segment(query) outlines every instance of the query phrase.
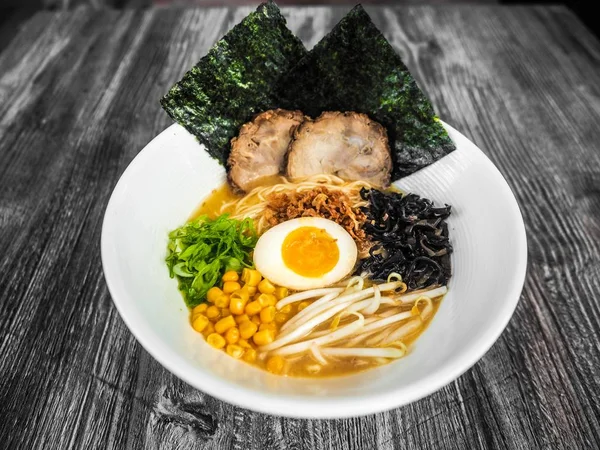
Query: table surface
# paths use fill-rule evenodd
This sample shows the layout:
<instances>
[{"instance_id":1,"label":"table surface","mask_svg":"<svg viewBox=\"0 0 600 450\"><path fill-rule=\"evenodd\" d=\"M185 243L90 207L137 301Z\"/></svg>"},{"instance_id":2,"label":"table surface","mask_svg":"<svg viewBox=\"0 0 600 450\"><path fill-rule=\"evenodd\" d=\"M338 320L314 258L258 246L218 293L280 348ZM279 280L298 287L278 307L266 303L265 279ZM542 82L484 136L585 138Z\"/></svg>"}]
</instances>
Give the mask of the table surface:
<instances>
[{"instance_id":1,"label":"table surface","mask_svg":"<svg viewBox=\"0 0 600 450\"><path fill-rule=\"evenodd\" d=\"M171 123L156 101L221 36L251 9L172 9L41 12L28 21L0 56L0 441L3 448L199 449L248 448L337 449L439 449L508 448L588 449L600 447L600 42L565 8L557 6L522 7L454 5L367 8L431 98L440 117L471 138L492 159L511 186L522 209L528 235L529 265L523 293L513 318L495 345L473 368L437 393L407 406L376 415L343 420L295 420L259 414L224 403L194 389L165 370L136 342L114 308L101 270L99 242L104 208L120 175L143 146ZM349 8L283 8L291 29L311 47L338 21Z\"/></svg>"}]
</instances>

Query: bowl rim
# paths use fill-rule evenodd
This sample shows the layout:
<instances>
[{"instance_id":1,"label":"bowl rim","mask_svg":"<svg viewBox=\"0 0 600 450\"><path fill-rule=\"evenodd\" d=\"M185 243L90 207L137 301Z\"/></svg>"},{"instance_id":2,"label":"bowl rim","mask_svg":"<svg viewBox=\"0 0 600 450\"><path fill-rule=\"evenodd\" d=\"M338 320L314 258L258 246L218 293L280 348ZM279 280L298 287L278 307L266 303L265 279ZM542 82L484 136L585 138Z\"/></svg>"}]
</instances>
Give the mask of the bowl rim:
<instances>
[{"instance_id":1,"label":"bowl rim","mask_svg":"<svg viewBox=\"0 0 600 450\"><path fill-rule=\"evenodd\" d=\"M523 217L516 199L505 178L491 160L468 138L445 122L439 121L448 129L470 142L474 151L478 152L490 169L490 176L494 175L508 202L517 230L514 241L517 261L514 272L501 314L486 331L469 352L465 352L447 364L446 370L434 377L412 383L410 392L405 392L399 397L392 391L348 398L332 397L304 397L269 393L234 385L216 376L208 376L203 379L203 385L199 387L197 377L192 377L187 369L189 362L184 358L174 353L158 338L141 330L133 316L129 314L123 303L128 295L118 283L118 274L109 261L109 235L115 215L110 213L125 189L128 177L155 150L151 144L163 135L183 128L176 124L172 124L152 139L133 159L121 175L112 192L104 213L101 234L101 259L104 276L112 301L128 329L145 350L168 371L195 388L222 401L257 412L295 418L327 419L357 417L383 412L412 403L441 389L455 380L472 367L488 352L506 328L516 309L525 281L527 265L527 239Z\"/></svg>"}]
</instances>

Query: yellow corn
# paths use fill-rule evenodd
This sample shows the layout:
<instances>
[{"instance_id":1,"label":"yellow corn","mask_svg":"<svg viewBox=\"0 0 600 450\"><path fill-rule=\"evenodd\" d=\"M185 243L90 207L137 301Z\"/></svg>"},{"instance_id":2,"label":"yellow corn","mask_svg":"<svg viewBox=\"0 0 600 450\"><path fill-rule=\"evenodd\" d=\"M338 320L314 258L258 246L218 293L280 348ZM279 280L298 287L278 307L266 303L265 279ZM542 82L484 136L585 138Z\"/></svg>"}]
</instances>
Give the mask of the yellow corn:
<instances>
[{"instance_id":1,"label":"yellow corn","mask_svg":"<svg viewBox=\"0 0 600 450\"><path fill-rule=\"evenodd\" d=\"M198 314L194 319L192 323L192 326L196 331L201 333L206 327L209 323L209 319L205 316L202 314Z\"/></svg>"},{"instance_id":2,"label":"yellow corn","mask_svg":"<svg viewBox=\"0 0 600 450\"><path fill-rule=\"evenodd\" d=\"M249 268L244 268L242 272L242 281L246 284L250 286L257 286L260 282L262 277L260 273L256 270L248 269Z\"/></svg>"},{"instance_id":3,"label":"yellow corn","mask_svg":"<svg viewBox=\"0 0 600 450\"><path fill-rule=\"evenodd\" d=\"M235 320L234 319L232 315L225 317L218 321L215 325L215 331L220 334L224 333L231 328L236 326Z\"/></svg>"},{"instance_id":4,"label":"yellow corn","mask_svg":"<svg viewBox=\"0 0 600 450\"><path fill-rule=\"evenodd\" d=\"M228 308L222 308L221 312L221 316L224 317L230 316L232 315L230 309Z\"/></svg>"},{"instance_id":5,"label":"yellow corn","mask_svg":"<svg viewBox=\"0 0 600 450\"><path fill-rule=\"evenodd\" d=\"M238 342L240 335L239 329L234 327L228 329L225 334L225 338L228 344L235 344Z\"/></svg>"},{"instance_id":6,"label":"yellow corn","mask_svg":"<svg viewBox=\"0 0 600 450\"><path fill-rule=\"evenodd\" d=\"M274 306L267 306L261 310L260 315L261 321L264 323L269 323L273 322L275 318L276 310Z\"/></svg>"},{"instance_id":7,"label":"yellow corn","mask_svg":"<svg viewBox=\"0 0 600 450\"><path fill-rule=\"evenodd\" d=\"M232 313L238 315L244 314L244 309L247 302L248 302L249 296L248 292L242 289L236 291L231 294L230 299L230 304L229 306Z\"/></svg>"},{"instance_id":8,"label":"yellow corn","mask_svg":"<svg viewBox=\"0 0 600 450\"><path fill-rule=\"evenodd\" d=\"M259 315L255 315L251 317L250 321L258 326L262 323Z\"/></svg>"},{"instance_id":9,"label":"yellow corn","mask_svg":"<svg viewBox=\"0 0 600 450\"><path fill-rule=\"evenodd\" d=\"M257 355L257 351L256 350L252 348L247 348L249 349L246 349L242 358L243 360L247 362L252 363L256 360Z\"/></svg>"},{"instance_id":10,"label":"yellow corn","mask_svg":"<svg viewBox=\"0 0 600 450\"><path fill-rule=\"evenodd\" d=\"M302 311L304 309L310 305L311 303L307 301L304 301L298 304L298 312Z\"/></svg>"},{"instance_id":11,"label":"yellow corn","mask_svg":"<svg viewBox=\"0 0 600 450\"><path fill-rule=\"evenodd\" d=\"M292 312L292 309L293 307L290 303L279 310L279 312L286 314L288 314Z\"/></svg>"},{"instance_id":12,"label":"yellow corn","mask_svg":"<svg viewBox=\"0 0 600 450\"><path fill-rule=\"evenodd\" d=\"M255 333L253 336L253 340L255 344L260 346L268 344L274 341L275 335L274 331L273 331L269 329L265 329Z\"/></svg>"},{"instance_id":13,"label":"yellow corn","mask_svg":"<svg viewBox=\"0 0 600 450\"><path fill-rule=\"evenodd\" d=\"M230 296L224 293L217 297L214 302L214 305L220 308L224 308L228 307L230 302Z\"/></svg>"},{"instance_id":14,"label":"yellow corn","mask_svg":"<svg viewBox=\"0 0 600 450\"><path fill-rule=\"evenodd\" d=\"M251 296L255 295L257 291L257 287L255 286L250 286L247 284L245 284L241 289L247 292L249 296Z\"/></svg>"},{"instance_id":15,"label":"yellow corn","mask_svg":"<svg viewBox=\"0 0 600 450\"><path fill-rule=\"evenodd\" d=\"M211 305L213 306L208 307L206 311L206 316L210 319L212 320L218 318L220 315L221 314L219 308L215 307L217 306Z\"/></svg>"},{"instance_id":16,"label":"yellow corn","mask_svg":"<svg viewBox=\"0 0 600 450\"><path fill-rule=\"evenodd\" d=\"M266 367L268 371L274 374L281 374L283 371L285 365L285 361L282 356L276 355L271 357L267 360Z\"/></svg>"},{"instance_id":17,"label":"yellow corn","mask_svg":"<svg viewBox=\"0 0 600 450\"><path fill-rule=\"evenodd\" d=\"M274 293L276 288L275 287L269 280L265 279L261 280L258 285L258 290L262 293L266 294L270 294Z\"/></svg>"},{"instance_id":18,"label":"yellow corn","mask_svg":"<svg viewBox=\"0 0 600 450\"><path fill-rule=\"evenodd\" d=\"M276 323L281 324L285 323L288 319L288 315L284 313L281 312L277 312L274 319Z\"/></svg>"},{"instance_id":19,"label":"yellow corn","mask_svg":"<svg viewBox=\"0 0 600 450\"><path fill-rule=\"evenodd\" d=\"M192 316L194 316L198 314L199 313L205 313L208 307L209 306L205 303L201 303L192 309Z\"/></svg>"},{"instance_id":20,"label":"yellow corn","mask_svg":"<svg viewBox=\"0 0 600 450\"><path fill-rule=\"evenodd\" d=\"M208 302L213 303L214 303L217 298L223 293L221 289L217 287L213 287L208 290L208 291L206 295L207 299Z\"/></svg>"},{"instance_id":21,"label":"yellow corn","mask_svg":"<svg viewBox=\"0 0 600 450\"><path fill-rule=\"evenodd\" d=\"M240 298L231 299L230 305L230 310L232 314L239 315L244 314L245 308L245 302Z\"/></svg>"},{"instance_id":22,"label":"yellow corn","mask_svg":"<svg viewBox=\"0 0 600 450\"><path fill-rule=\"evenodd\" d=\"M265 294L261 293L256 299L260 304L263 308L267 306L274 306L277 302L277 300L275 296L271 294Z\"/></svg>"},{"instance_id":23,"label":"yellow corn","mask_svg":"<svg viewBox=\"0 0 600 450\"><path fill-rule=\"evenodd\" d=\"M259 327L259 331L266 330L270 330L276 333L277 329L276 324L272 322L270 323L262 323Z\"/></svg>"},{"instance_id":24,"label":"yellow corn","mask_svg":"<svg viewBox=\"0 0 600 450\"><path fill-rule=\"evenodd\" d=\"M232 281L237 281L239 280L239 276L237 272L233 271L228 271L222 276L222 280L223 282Z\"/></svg>"},{"instance_id":25,"label":"yellow corn","mask_svg":"<svg viewBox=\"0 0 600 450\"><path fill-rule=\"evenodd\" d=\"M258 328L258 325L250 321L246 321L239 324L239 329L241 338L246 339L248 339L252 337L256 332Z\"/></svg>"},{"instance_id":26,"label":"yellow corn","mask_svg":"<svg viewBox=\"0 0 600 450\"><path fill-rule=\"evenodd\" d=\"M249 321L250 319L247 314L242 314L234 317L235 320L237 324L240 324L245 321Z\"/></svg>"},{"instance_id":27,"label":"yellow corn","mask_svg":"<svg viewBox=\"0 0 600 450\"><path fill-rule=\"evenodd\" d=\"M203 336L206 338L215 331L213 323L209 322L202 332Z\"/></svg>"},{"instance_id":28,"label":"yellow corn","mask_svg":"<svg viewBox=\"0 0 600 450\"><path fill-rule=\"evenodd\" d=\"M243 349L253 348L251 344L245 339L240 338L237 343L240 347L245 348Z\"/></svg>"},{"instance_id":29,"label":"yellow corn","mask_svg":"<svg viewBox=\"0 0 600 450\"><path fill-rule=\"evenodd\" d=\"M208 344L215 348L219 349L223 348L226 344L225 338L219 334L215 333L211 333L206 339Z\"/></svg>"},{"instance_id":30,"label":"yellow corn","mask_svg":"<svg viewBox=\"0 0 600 450\"><path fill-rule=\"evenodd\" d=\"M242 357L244 353L244 349L238 345L233 344L229 344L226 348L226 353L235 358L238 359Z\"/></svg>"},{"instance_id":31,"label":"yellow corn","mask_svg":"<svg viewBox=\"0 0 600 450\"><path fill-rule=\"evenodd\" d=\"M273 293L278 300L280 300L285 297L287 297L289 293L287 288L283 287L276 287L275 291Z\"/></svg>"},{"instance_id":32,"label":"yellow corn","mask_svg":"<svg viewBox=\"0 0 600 450\"><path fill-rule=\"evenodd\" d=\"M259 313L260 312L262 308L259 302L257 301L253 301L249 303L248 303L245 308L245 313L250 316L252 316Z\"/></svg>"},{"instance_id":33,"label":"yellow corn","mask_svg":"<svg viewBox=\"0 0 600 450\"><path fill-rule=\"evenodd\" d=\"M224 293L229 294L237 290L241 289L241 285L236 281L225 281L223 284L223 289L222 289Z\"/></svg>"}]
</instances>

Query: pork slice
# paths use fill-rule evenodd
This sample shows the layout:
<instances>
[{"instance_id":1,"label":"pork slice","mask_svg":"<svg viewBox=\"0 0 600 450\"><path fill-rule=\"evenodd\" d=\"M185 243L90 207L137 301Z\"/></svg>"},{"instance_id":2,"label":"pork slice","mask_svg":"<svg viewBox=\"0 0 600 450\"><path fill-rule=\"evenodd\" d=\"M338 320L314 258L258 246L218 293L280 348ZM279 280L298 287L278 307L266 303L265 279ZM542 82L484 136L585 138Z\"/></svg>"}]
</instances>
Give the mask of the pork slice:
<instances>
[{"instance_id":1,"label":"pork slice","mask_svg":"<svg viewBox=\"0 0 600 450\"><path fill-rule=\"evenodd\" d=\"M262 178L285 173L286 155L295 130L304 120L303 112L278 109L265 111L259 114L250 122L243 125L240 130L239 135L231 140L231 151L227 162L228 170L228 179L236 190L246 192L253 188Z\"/></svg>"},{"instance_id":2,"label":"pork slice","mask_svg":"<svg viewBox=\"0 0 600 450\"><path fill-rule=\"evenodd\" d=\"M306 119L296 130L293 141L291 142L287 160L287 175L293 179L299 179L319 174L333 174L348 181L363 180L384 188L389 185L392 163L387 133L384 127L364 114L353 112L324 112L315 120Z\"/></svg>"}]
</instances>

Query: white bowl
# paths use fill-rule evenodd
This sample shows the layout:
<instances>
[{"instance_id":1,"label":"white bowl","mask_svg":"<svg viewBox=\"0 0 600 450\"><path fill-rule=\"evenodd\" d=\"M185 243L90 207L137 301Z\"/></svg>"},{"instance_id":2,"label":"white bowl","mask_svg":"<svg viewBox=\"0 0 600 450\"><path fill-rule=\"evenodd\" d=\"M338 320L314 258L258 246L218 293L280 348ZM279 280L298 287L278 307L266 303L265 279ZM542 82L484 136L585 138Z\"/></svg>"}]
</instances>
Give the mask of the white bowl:
<instances>
[{"instance_id":1,"label":"white bowl","mask_svg":"<svg viewBox=\"0 0 600 450\"><path fill-rule=\"evenodd\" d=\"M204 197L225 180L225 170L206 153L194 138L180 126L174 124L152 140L133 160L115 187L105 213L101 242L102 265L112 298L122 318L142 346L167 369L193 386L224 401L254 410L278 415L311 418L337 418L374 413L404 405L434 392L454 380L481 358L504 330L517 304L525 277L527 252L524 224L516 201L505 180L489 159L469 140L450 126L445 125L457 148L451 155L397 183L401 188L453 206L453 212L449 220L450 236L455 250L452 259L454 273L447 294L431 324L413 346L406 357L390 364L354 375L322 379L279 377L248 365L211 348L189 325L188 312L174 279L170 279L165 264L167 233L185 222Z\"/></svg>"}]
</instances>

